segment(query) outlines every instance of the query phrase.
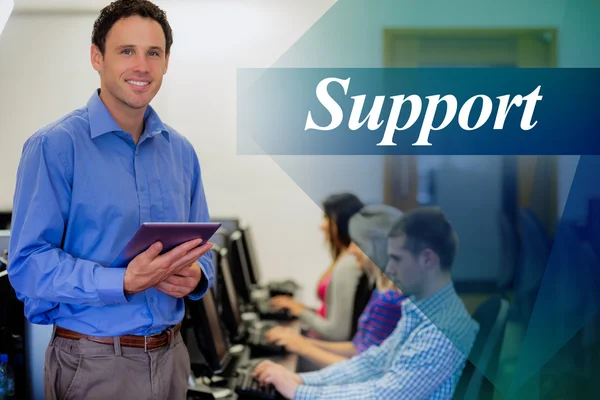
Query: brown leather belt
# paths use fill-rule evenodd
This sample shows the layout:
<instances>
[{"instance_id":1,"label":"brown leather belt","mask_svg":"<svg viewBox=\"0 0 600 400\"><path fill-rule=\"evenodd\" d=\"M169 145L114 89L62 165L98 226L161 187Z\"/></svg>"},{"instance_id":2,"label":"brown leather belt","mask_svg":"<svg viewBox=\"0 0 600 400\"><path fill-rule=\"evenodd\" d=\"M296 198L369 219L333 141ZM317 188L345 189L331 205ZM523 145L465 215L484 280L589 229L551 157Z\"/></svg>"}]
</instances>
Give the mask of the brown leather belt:
<instances>
[{"instance_id":1,"label":"brown leather belt","mask_svg":"<svg viewBox=\"0 0 600 400\"><path fill-rule=\"evenodd\" d=\"M169 329L157 334L150 336L125 335L119 337L121 346L125 347L142 348L148 351L161 348L170 344L173 339L173 337L177 335L181 327L181 322L173 328L173 335L171 335L171 330ZM81 334L61 327L57 327L55 335L57 337L76 340L83 339L102 344L113 345L114 343L113 337L100 337Z\"/></svg>"}]
</instances>

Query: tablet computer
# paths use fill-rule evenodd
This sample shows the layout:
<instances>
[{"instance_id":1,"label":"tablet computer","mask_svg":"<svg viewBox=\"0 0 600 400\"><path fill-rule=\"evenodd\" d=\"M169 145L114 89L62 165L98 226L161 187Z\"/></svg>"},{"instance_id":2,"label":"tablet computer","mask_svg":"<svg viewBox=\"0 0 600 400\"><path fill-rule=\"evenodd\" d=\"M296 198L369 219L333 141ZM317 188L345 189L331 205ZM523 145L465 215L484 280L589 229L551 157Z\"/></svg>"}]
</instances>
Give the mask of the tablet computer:
<instances>
[{"instance_id":1,"label":"tablet computer","mask_svg":"<svg viewBox=\"0 0 600 400\"><path fill-rule=\"evenodd\" d=\"M153 244L159 241L162 243L163 247L161 254L165 253L185 242L199 238L203 240L201 245L205 244L214 235L221 225L220 223L211 222L201 223L175 222L148 222L142 224L128 243L111 265L111 267L126 267L136 256L145 251Z\"/></svg>"}]
</instances>

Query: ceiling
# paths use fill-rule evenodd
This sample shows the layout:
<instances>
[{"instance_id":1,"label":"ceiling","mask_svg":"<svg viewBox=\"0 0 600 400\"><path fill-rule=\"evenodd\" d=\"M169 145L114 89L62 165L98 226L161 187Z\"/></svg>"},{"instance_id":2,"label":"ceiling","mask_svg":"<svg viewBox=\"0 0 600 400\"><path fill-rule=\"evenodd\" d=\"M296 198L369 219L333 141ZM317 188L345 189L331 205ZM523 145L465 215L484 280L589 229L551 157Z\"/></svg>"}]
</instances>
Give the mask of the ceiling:
<instances>
[{"instance_id":1,"label":"ceiling","mask_svg":"<svg viewBox=\"0 0 600 400\"><path fill-rule=\"evenodd\" d=\"M32 11L55 10L99 10L110 3L110 0L14 0L15 6L15 11Z\"/></svg>"},{"instance_id":2,"label":"ceiling","mask_svg":"<svg viewBox=\"0 0 600 400\"><path fill-rule=\"evenodd\" d=\"M86 11L98 11L109 4L114 0L14 0L15 6L15 11ZM170 3L182 0L153 0L157 5L161 6ZM193 0L196 1L212 1L210 0Z\"/></svg>"}]
</instances>

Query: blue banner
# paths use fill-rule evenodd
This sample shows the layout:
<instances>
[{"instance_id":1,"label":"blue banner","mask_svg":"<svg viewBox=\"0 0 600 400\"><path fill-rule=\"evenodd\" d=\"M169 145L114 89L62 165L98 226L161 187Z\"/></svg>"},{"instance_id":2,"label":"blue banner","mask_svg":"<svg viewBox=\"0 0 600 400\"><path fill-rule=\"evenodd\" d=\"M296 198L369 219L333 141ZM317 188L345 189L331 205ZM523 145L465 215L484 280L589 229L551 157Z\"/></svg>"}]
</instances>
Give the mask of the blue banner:
<instances>
[{"instance_id":1,"label":"blue banner","mask_svg":"<svg viewBox=\"0 0 600 400\"><path fill-rule=\"evenodd\" d=\"M392 69L378 68L366 69L344 68L273 68L261 70L250 69L238 71L238 154L299 155L412 155L600 155L598 136L600 120L596 98L600 90L600 69L446 68Z\"/></svg>"}]
</instances>

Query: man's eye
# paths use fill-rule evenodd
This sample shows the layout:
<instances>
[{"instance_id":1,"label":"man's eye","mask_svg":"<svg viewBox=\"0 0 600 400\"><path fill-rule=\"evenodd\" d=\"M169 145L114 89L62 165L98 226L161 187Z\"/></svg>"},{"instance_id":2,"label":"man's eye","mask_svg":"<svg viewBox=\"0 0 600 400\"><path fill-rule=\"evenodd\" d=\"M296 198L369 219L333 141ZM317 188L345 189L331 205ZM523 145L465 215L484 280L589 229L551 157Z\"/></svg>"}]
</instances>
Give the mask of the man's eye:
<instances>
[{"instance_id":1,"label":"man's eye","mask_svg":"<svg viewBox=\"0 0 600 400\"><path fill-rule=\"evenodd\" d=\"M132 53L132 50L130 49L124 49L122 52L122 54L126 54L128 55Z\"/></svg>"},{"instance_id":2,"label":"man's eye","mask_svg":"<svg viewBox=\"0 0 600 400\"><path fill-rule=\"evenodd\" d=\"M160 54L156 51L152 51L149 53L151 56L155 56L158 57L159 55Z\"/></svg>"}]
</instances>

